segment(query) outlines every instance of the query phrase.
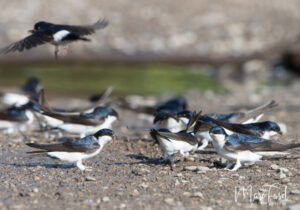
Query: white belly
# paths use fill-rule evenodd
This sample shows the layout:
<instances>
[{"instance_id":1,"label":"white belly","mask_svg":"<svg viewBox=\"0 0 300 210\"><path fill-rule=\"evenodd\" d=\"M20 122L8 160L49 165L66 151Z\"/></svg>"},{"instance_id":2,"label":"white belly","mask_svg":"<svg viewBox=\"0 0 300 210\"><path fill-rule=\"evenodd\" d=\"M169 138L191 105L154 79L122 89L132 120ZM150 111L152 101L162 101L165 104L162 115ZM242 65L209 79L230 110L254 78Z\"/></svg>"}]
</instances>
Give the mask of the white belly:
<instances>
[{"instance_id":1,"label":"white belly","mask_svg":"<svg viewBox=\"0 0 300 210\"><path fill-rule=\"evenodd\" d=\"M200 139L205 139L209 142L211 142L212 141L211 136L210 136L208 131L200 131L202 132L198 132L195 134L196 136L202 138Z\"/></svg>"},{"instance_id":2,"label":"white belly","mask_svg":"<svg viewBox=\"0 0 300 210\"><path fill-rule=\"evenodd\" d=\"M100 152L102 148L99 148L98 150L93 153L89 154L87 154L76 152L48 152L47 154L51 157L57 158L63 161L69 162L74 163L72 162L77 162L77 161L85 159L90 158L96 155Z\"/></svg>"},{"instance_id":3,"label":"white belly","mask_svg":"<svg viewBox=\"0 0 300 210\"><path fill-rule=\"evenodd\" d=\"M214 141L213 144L216 149L217 153L224 157L225 158L229 160L234 161L238 160L241 162L254 162L259 161L262 157L262 156L256 153L254 153L250 151L246 151L230 152L224 149L219 147L219 146L214 144Z\"/></svg>"},{"instance_id":4,"label":"white belly","mask_svg":"<svg viewBox=\"0 0 300 210\"><path fill-rule=\"evenodd\" d=\"M191 145L185 142L181 141L170 140L170 141L160 138L159 137L160 145L160 146L163 152L169 155L172 155L179 152L184 153L193 152L191 151L196 151L197 147L197 145Z\"/></svg>"},{"instance_id":5,"label":"white belly","mask_svg":"<svg viewBox=\"0 0 300 210\"><path fill-rule=\"evenodd\" d=\"M21 94L11 93L7 93L2 96L2 103L6 105L6 106L10 106L14 105L16 106L20 106L24 105L29 102L29 98L26 96Z\"/></svg>"},{"instance_id":6,"label":"white belly","mask_svg":"<svg viewBox=\"0 0 300 210\"><path fill-rule=\"evenodd\" d=\"M178 132L184 130L186 128L186 124L184 124L184 122L180 120L178 121L172 118L169 118L169 119L161 121L156 127L159 129L160 128L166 128L172 132Z\"/></svg>"}]
</instances>

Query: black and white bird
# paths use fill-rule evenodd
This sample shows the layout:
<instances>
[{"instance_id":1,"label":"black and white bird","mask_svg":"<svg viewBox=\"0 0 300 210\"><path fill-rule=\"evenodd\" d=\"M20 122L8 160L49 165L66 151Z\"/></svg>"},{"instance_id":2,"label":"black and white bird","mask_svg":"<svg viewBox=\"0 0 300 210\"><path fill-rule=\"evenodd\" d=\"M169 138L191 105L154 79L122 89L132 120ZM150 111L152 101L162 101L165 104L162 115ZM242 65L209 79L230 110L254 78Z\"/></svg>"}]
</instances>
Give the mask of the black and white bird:
<instances>
[{"instance_id":1,"label":"black and white bird","mask_svg":"<svg viewBox=\"0 0 300 210\"><path fill-rule=\"evenodd\" d=\"M108 106L99 106L88 112L74 112L70 113L66 112L67 113L53 111L40 105L33 103L32 109L35 111L37 118L45 123L45 125L51 128L56 129L62 130L69 133L78 134L82 136L90 135L101 129L106 128L112 129L112 125L118 118L118 114L112 107Z\"/></svg>"},{"instance_id":2,"label":"black and white bird","mask_svg":"<svg viewBox=\"0 0 300 210\"><path fill-rule=\"evenodd\" d=\"M228 134L236 133L240 133L245 134L257 136L264 139L269 139L277 135L282 135L282 132L280 126L276 123L271 121L267 121L251 123L240 124L238 123L231 123L224 121L217 120L206 116L207 117L200 117L196 123L194 127L194 132L198 133L197 132L198 130L209 129L215 126L219 126L223 127Z\"/></svg>"},{"instance_id":3,"label":"black and white bird","mask_svg":"<svg viewBox=\"0 0 300 210\"><path fill-rule=\"evenodd\" d=\"M188 110L184 110L176 113L167 111L160 111L155 114L155 117L153 122L155 125L157 129L164 128L166 128L172 132L178 132L186 129L189 122L193 115L193 112L192 112Z\"/></svg>"},{"instance_id":4,"label":"black and white bird","mask_svg":"<svg viewBox=\"0 0 300 210\"><path fill-rule=\"evenodd\" d=\"M22 106L28 103L31 99L36 100L40 91L41 91L42 87L42 86L39 79L35 77L32 77L28 78L24 85L21 87L19 91L15 92L0 92L1 100L1 101L4 105L8 107L15 106Z\"/></svg>"},{"instance_id":5,"label":"black and white bird","mask_svg":"<svg viewBox=\"0 0 300 210\"><path fill-rule=\"evenodd\" d=\"M227 159L226 169L230 169L235 162L234 168L233 166L232 171L236 171L241 167L242 163L248 163L252 164L261 160L265 156L282 155L289 154L288 150L293 148L300 147L300 143L287 144L275 141L268 140L253 136L249 135L241 134L236 134L228 135L223 128L219 126L215 126L210 129L209 133L212 139L212 143L218 154Z\"/></svg>"},{"instance_id":6,"label":"black and white bird","mask_svg":"<svg viewBox=\"0 0 300 210\"><path fill-rule=\"evenodd\" d=\"M164 157L163 161L169 161L172 171L174 167L174 160L173 155L177 153L179 153L184 156L188 156L190 152L193 152L197 150L198 146L198 141L196 137L189 133L187 133L183 131L177 133L173 133L171 132L167 129L163 129L155 130L157 129L153 129L149 132L154 141L158 143L164 155Z\"/></svg>"},{"instance_id":7,"label":"black and white bird","mask_svg":"<svg viewBox=\"0 0 300 210\"><path fill-rule=\"evenodd\" d=\"M207 146L210 141L211 143L211 138L208 131L211 127L217 125L211 121L213 120L220 121L231 123L236 123L236 124L240 123L245 124L255 123L262 118L264 114L268 111L272 110L273 108L277 106L276 102L272 100L272 101L269 102L250 110L243 112L236 112L225 114L214 113L201 115L198 120L199 122L195 124L198 128L194 128L194 132L196 136L200 137L202 140L202 145L197 149L200 150L204 150ZM256 131L247 129L240 127L239 131L237 127L237 126L233 127L235 128L234 132L241 132L247 134L258 136L262 136ZM193 130L193 127L189 128ZM268 131L268 129L265 130Z\"/></svg>"},{"instance_id":8,"label":"black and white bird","mask_svg":"<svg viewBox=\"0 0 300 210\"><path fill-rule=\"evenodd\" d=\"M59 46L65 46L70 43L76 41L91 41L84 36L95 33L97 29L98 30L104 28L108 25L108 21L104 20L100 20L95 23L91 25L65 25L55 24L48 22L43 21L37 22L34 26L33 30L28 30L31 34L23 39L7 46L1 49L0 52L5 54L17 51L22 52L23 50L27 50L42 44L49 43L55 46L55 59L58 59Z\"/></svg>"},{"instance_id":9,"label":"black and white bird","mask_svg":"<svg viewBox=\"0 0 300 210\"><path fill-rule=\"evenodd\" d=\"M249 123L258 122L263 116L266 112L278 106L278 104L273 100L271 101L266 103L262 105L244 112L236 112L225 114L214 113L208 114L203 115L206 116L207 116L215 119L232 123L244 123L242 124Z\"/></svg>"},{"instance_id":10,"label":"black and white bird","mask_svg":"<svg viewBox=\"0 0 300 210\"><path fill-rule=\"evenodd\" d=\"M34 120L34 116L32 112L25 106L17 107L13 106L0 111L0 128L4 133L9 134L19 130L20 131L24 131L27 127L28 126L32 124Z\"/></svg>"},{"instance_id":11,"label":"black and white bird","mask_svg":"<svg viewBox=\"0 0 300 210\"><path fill-rule=\"evenodd\" d=\"M109 129L102 129L92 135L90 135L80 139L66 138L67 137L61 138L60 137L59 141L63 141L62 143L52 144L47 144L27 143L28 146L34 148L41 149L41 150L29 152L27 153L47 153L48 156L59 159L66 162L75 163L77 167L81 170L85 170L89 171L92 169L83 165L82 162L85 159L91 158L95 156L100 153L106 143L110 142L114 137L114 132Z\"/></svg>"}]
</instances>

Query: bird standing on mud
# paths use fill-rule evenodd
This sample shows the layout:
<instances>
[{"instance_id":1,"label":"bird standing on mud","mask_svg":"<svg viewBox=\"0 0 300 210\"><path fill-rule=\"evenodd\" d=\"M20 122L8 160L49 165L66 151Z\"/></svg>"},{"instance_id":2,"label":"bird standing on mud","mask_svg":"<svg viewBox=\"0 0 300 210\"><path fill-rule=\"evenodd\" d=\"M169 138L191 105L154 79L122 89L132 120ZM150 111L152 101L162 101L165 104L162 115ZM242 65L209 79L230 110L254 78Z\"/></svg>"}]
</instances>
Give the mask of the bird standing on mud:
<instances>
[{"instance_id":1,"label":"bird standing on mud","mask_svg":"<svg viewBox=\"0 0 300 210\"><path fill-rule=\"evenodd\" d=\"M6 54L12 52L18 51L21 52L26 49L27 50L42 44L49 43L55 46L55 59L58 59L59 46L65 46L70 43L76 41L91 41L84 36L95 33L97 29L98 30L104 28L108 25L108 21L104 20L100 20L95 23L91 25L60 25L42 21L38 22L34 25L34 29L28 31L32 34L28 36L21 40L11 44L1 49L0 53Z\"/></svg>"}]
</instances>

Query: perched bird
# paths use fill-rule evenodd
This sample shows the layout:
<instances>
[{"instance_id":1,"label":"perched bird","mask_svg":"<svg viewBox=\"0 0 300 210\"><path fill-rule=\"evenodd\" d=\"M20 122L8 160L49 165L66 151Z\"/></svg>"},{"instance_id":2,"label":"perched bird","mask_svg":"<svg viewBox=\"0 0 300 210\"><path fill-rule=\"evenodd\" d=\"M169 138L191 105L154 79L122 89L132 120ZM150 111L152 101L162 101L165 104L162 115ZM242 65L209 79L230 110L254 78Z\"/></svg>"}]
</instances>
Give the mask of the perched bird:
<instances>
[{"instance_id":1,"label":"perched bird","mask_svg":"<svg viewBox=\"0 0 300 210\"><path fill-rule=\"evenodd\" d=\"M157 130L153 129L149 132L154 141L158 143L164 155L164 157L163 161L169 161L172 171L174 167L174 162L173 155L177 153L179 153L184 156L188 156L189 152L193 152L197 150L198 145L198 141L196 137L189 133L187 133L183 131L176 133L172 133L167 129L161 129Z\"/></svg>"},{"instance_id":2,"label":"perched bird","mask_svg":"<svg viewBox=\"0 0 300 210\"><path fill-rule=\"evenodd\" d=\"M209 127L206 129L209 129L214 126L219 126L223 127L228 134L232 134L233 132L257 136L264 139L269 139L274 136L277 135L282 135L282 132L280 126L276 123L271 121L267 121L251 123L240 124L238 123L231 123L224 121L222 121L207 117L203 117L203 118L200 117L196 123L195 127L194 128L194 132L196 132L200 129L203 130L203 127Z\"/></svg>"},{"instance_id":3,"label":"perched bird","mask_svg":"<svg viewBox=\"0 0 300 210\"><path fill-rule=\"evenodd\" d=\"M253 109L243 112L237 112L226 114L222 114L216 113L200 115L197 121L194 125L194 131L195 135L201 138L202 145L197 150L204 150L207 146L210 141L211 143L211 138L208 131L212 127L218 125L214 122L221 122L220 121L224 122L224 125L230 125L227 123L237 123L235 124L241 123L246 124L255 123L268 111L277 106L277 104L274 100ZM261 136L257 130L251 129L247 129L241 126L233 126L234 132L239 132L250 135ZM188 129L193 130L193 126ZM268 129L265 130L268 131Z\"/></svg>"},{"instance_id":4,"label":"perched bird","mask_svg":"<svg viewBox=\"0 0 300 210\"><path fill-rule=\"evenodd\" d=\"M178 132L186 129L188 123L193 115L193 112L192 112L188 110L184 110L176 113L167 111L160 111L155 114L155 117L153 122L156 126L157 129L162 128L166 128L172 132Z\"/></svg>"},{"instance_id":5,"label":"perched bird","mask_svg":"<svg viewBox=\"0 0 300 210\"><path fill-rule=\"evenodd\" d=\"M0 111L0 130L4 130L4 132L8 134L18 130L24 131L27 127L28 126L33 123L34 119L34 117L33 113L24 106L18 107L13 106L4 110Z\"/></svg>"},{"instance_id":6,"label":"perched bird","mask_svg":"<svg viewBox=\"0 0 300 210\"><path fill-rule=\"evenodd\" d=\"M52 144L47 144L25 143L30 147L41 149L42 150L29 152L27 153L47 153L48 156L72 163L75 163L77 167L81 170L85 170L89 171L92 169L89 167L87 167L82 164L82 160L90 158L95 156L100 153L105 144L114 138L114 132L109 129L102 129L92 135L90 135L80 139L65 138L61 138L60 141L64 141L62 143Z\"/></svg>"},{"instance_id":7,"label":"perched bird","mask_svg":"<svg viewBox=\"0 0 300 210\"><path fill-rule=\"evenodd\" d=\"M233 164L232 162L235 162L235 166L233 167L232 171L238 170L244 162L252 164L260 160L265 156L281 155L288 154L288 150L293 148L300 147L300 143L286 144L275 141L267 140L257 137L249 135L241 134L236 134L228 135L223 128L219 126L215 126L210 129L209 133L212 139L212 143L218 154L227 159L226 169L230 169Z\"/></svg>"},{"instance_id":8,"label":"perched bird","mask_svg":"<svg viewBox=\"0 0 300 210\"><path fill-rule=\"evenodd\" d=\"M100 129L107 128L112 129L112 123L118 119L118 114L112 107L108 106L100 106L95 108L91 111L87 112L76 112L68 113L58 112L50 110L44 106L33 103L32 108L35 112L38 119L43 121L48 127L55 129L59 129L71 133L75 134L79 134L82 136L89 135L94 133Z\"/></svg>"},{"instance_id":9,"label":"perched bird","mask_svg":"<svg viewBox=\"0 0 300 210\"><path fill-rule=\"evenodd\" d=\"M10 107L11 106L22 106L28 103L30 99L35 100L37 100L38 95L40 91L42 88L42 86L38 78L34 77L29 77L31 78L28 78L25 84L21 87L19 92L17 93L8 92L6 93L0 93L2 103L6 106Z\"/></svg>"},{"instance_id":10,"label":"perched bird","mask_svg":"<svg viewBox=\"0 0 300 210\"><path fill-rule=\"evenodd\" d=\"M34 26L33 30L29 30L30 35L21 40L11 44L6 47L1 49L0 52L5 54L17 51L21 52L26 49L27 50L42 44L49 43L55 46L55 59L58 59L59 46L65 46L70 43L76 41L91 41L84 36L92 34L98 30L104 28L108 25L108 21L104 20L100 20L95 23L91 25L61 25L43 21L37 22Z\"/></svg>"}]
</instances>

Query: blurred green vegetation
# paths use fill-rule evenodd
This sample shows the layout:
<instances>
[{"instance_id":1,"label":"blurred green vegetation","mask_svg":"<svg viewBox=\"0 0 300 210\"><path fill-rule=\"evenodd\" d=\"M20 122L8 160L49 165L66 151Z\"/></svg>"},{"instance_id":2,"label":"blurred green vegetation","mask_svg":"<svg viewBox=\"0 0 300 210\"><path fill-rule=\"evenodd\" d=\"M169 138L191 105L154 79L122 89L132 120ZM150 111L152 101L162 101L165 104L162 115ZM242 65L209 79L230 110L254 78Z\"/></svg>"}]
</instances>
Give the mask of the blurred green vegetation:
<instances>
[{"instance_id":1,"label":"blurred green vegetation","mask_svg":"<svg viewBox=\"0 0 300 210\"><path fill-rule=\"evenodd\" d=\"M21 86L27 78L31 76L35 76L41 79L43 85L47 91L60 94L75 94L96 93L110 86L114 86L114 93L121 94L139 94L143 95L152 94L160 94L167 91L179 94L191 89L210 90L217 92L221 91L222 87L213 79L207 75L201 66L191 66L167 64L123 64L113 63L109 64L89 63L45 63L35 64L23 63L11 64L0 64L0 86Z\"/></svg>"}]
</instances>

